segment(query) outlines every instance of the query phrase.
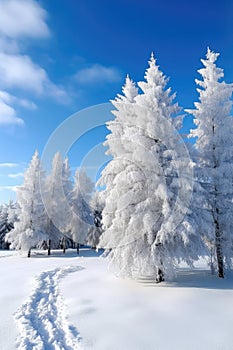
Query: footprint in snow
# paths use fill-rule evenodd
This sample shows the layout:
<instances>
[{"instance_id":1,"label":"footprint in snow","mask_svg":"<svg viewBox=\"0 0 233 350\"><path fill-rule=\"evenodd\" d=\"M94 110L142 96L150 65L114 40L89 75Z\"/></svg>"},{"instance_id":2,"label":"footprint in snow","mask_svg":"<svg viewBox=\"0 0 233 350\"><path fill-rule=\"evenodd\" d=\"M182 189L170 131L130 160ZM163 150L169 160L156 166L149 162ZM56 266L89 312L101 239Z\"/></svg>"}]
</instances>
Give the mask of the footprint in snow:
<instances>
[{"instance_id":1,"label":"footprint in snow","mask_svg":"<svg viewBox=\"0 0 233 350\"><path fill-rule=\"evenodd\" d=\"M36 279L36 285L34 291L26 302L16 311L15 316L20 332L16 342L17 349L24 350L81 350L80 337L78 332L74 326L69 324L66 317L64 302L59 289L59 282L65 275L84 269L81 267L64 267L41 273Z\"/></svg>"}]
</instances>

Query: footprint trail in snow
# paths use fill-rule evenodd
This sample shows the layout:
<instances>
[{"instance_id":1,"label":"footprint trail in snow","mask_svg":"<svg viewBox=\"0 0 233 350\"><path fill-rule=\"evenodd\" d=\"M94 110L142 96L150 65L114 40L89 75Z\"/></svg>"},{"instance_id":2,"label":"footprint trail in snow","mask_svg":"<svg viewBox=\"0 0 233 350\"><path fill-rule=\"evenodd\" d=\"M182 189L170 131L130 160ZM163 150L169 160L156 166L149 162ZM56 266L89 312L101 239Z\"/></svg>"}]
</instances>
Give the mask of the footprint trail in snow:
<instances>
[{"instance_id":1,"label":"footprint trail in snow","mask_svg":"<svg viewBox=\"0 0 233 350\"><path fill-rule=\"evenodd\" d=\"M59 289L59 282L65 275L84 269L81 267L69 267L59 268L49 271L41 273L36 279L36 285L34 291L26 302L19 308L15 314L15 318L18 324L20 332L16 342L17 349L24 350L81 350L79 333L74 327L68 323L64 302Z\"/></svg>"}]
</instances>

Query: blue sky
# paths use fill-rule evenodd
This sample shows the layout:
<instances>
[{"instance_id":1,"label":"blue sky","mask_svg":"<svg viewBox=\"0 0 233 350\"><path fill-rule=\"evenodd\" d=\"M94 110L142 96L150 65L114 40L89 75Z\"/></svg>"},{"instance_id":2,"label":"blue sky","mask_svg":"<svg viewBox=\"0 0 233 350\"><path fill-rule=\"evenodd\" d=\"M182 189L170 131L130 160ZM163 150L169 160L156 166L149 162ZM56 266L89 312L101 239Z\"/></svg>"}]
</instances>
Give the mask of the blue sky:
<instances>
[{"instance_id":1,"label":"blue sky","mask_svg":"<svg viewBox=\"0 0 233 350\"><path fill-rule=\"evenodd\" d=\"M225 81L233 82L233 1L201 0L191 1L177 0L149 1L69 0L50 1L22 0L0 0L0 202L8 201L10 197L14 198L14 187L22 183L22 175L36 148L41 154L50 136L57 127L72 114L91 106L107 102L119 93L127 73L136 81L142 80L151 51L153 51L163 72L170 77L169 85L177 92L177 100L182 107L190 109L197 98L194 80L198 75L196 70L201 67L200 58L204 57L207 46L221 54L217 63L225 70ZM78 166L86 152L103 140L106 133L103 127L95 127L95 131L88 132L78 144L72 146L72 151L70 155L72 168ZM191 125L190 117L185 120L186 129Z\"/></svg>"}]
</instances>

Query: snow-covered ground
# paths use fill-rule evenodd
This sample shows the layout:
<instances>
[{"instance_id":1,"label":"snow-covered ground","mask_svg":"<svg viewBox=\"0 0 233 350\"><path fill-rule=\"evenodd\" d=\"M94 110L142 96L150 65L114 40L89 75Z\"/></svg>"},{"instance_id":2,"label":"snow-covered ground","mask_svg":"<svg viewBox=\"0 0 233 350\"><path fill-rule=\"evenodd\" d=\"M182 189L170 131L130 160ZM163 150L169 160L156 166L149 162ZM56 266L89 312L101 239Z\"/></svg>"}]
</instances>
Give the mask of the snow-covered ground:
<instances>
[{"instance_id":1,"label":"snow-covered ground","mask_svg":"<svg viewBox=\"0 0 233 350\"><path fill-rule=\"evenodd\" d=\"M210 275L207 270L204 262L200 262L195 270L181 269L175 282L158 285L149 280L133 281L119 279L107 270L107 261L93 251L82 249L79 258L74 251L68 251L66 255L55 251L51 257L45 256L43 252L33 253L30 259L18 255L14 252L0 252L0 265L1 277L0 300L1 315L0 320L0 350L7 350L20 349L51 350L93 349L98 350L197 350L233 350L233 280L232 275L222 281Z\"/></svg>"}]
</instances>

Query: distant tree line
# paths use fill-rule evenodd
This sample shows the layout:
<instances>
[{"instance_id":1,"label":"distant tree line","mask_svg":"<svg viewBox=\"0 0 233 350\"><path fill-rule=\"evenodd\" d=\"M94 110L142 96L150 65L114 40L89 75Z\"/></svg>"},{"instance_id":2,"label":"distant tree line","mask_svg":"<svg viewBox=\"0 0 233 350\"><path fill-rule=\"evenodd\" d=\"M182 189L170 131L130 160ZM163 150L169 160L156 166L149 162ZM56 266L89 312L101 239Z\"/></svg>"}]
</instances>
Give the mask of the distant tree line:
<instances>
[{"instance_id":1,"label":"distant tree line","mask_svg":"<svg viewBox=\"0 0 233 350\"><path fill-rule=\"evenodd\" d=\"M28 257L30 257L32 248L48 249L48 255L51 255L51 249L63 248L64 253L67 247L77 247L77 252L79 252L79 245L87 243L94 247L98 244L101 231L99 224L95 224L95 217L98 210L98 193L93 198L92 204L93 184L83 169L78 169L75 174L73 181L71 179L71 173L68 158L63 161L59 152L55 153L52 163L51 172L46 176L41 164L38 152L37 150L32 158L29 166L24 175L24 181L22 185L18 187L16 191L17 197L17 204L11 202L7 205L3 205L0 209L0 219L2 243L2 248L7 248L10 244L10 248L23 251L27 251Z\"/></svg>"}]
</instances>

